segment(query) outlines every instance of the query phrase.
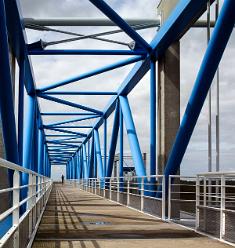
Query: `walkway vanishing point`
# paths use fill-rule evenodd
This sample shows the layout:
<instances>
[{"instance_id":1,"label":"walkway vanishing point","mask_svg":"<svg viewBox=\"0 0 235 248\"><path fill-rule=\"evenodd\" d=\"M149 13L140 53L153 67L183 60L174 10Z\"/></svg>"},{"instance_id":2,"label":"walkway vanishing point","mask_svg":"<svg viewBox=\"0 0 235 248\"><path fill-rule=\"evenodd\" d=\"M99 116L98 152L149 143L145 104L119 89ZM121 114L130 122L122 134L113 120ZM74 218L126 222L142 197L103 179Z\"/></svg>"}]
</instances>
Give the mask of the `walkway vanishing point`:
<instances>
[{"instance_id":1,"label":"walkway vanishing point","mask_svg":"<svg viewBox=\"0 0 235 248\"><path fill-rule=\"evenodd\" d=\"M198 247L215 248L230 247L230 246L204 236L198 234L193 231L172 223L168 223L124 206L91 193L89 193L69 185L62 186L59 184L54 184L33 245L33 248L107 248L111 247L116 248L122 247L135 248L145 247L158 248L182 248L187 247L194 248Z\"/></svg>"}]
</instances>

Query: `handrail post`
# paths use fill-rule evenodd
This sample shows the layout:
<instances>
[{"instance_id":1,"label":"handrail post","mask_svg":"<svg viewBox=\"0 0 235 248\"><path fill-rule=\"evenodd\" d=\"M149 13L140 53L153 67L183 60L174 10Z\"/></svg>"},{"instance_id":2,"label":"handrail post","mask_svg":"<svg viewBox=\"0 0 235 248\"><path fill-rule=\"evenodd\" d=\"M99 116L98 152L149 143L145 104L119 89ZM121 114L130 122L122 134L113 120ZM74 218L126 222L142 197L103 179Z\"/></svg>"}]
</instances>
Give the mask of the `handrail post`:
<instances>
[{"instance_id":1,"label":"handrail post","mask_svg":"<svg viewBox=\"0 0 235 248\"><path fill-rule=\"evenodd\" d=\"M141 211L143 211L144 207L144 179L142 176L141 181L141 187L140 191L141 199Z\"/></svg>"},{"instance_id":2,"label":"handrail post","mask_svg":"<svg viewBox=\"0 0 235 248\"><path fill-rule=\"evenodd\" d=\"M33 185L32 187L33 181L33 176L30 172L28 182L28 195L29 199L27 203L27 209L29 212L29 231L28 235L29 239L31 237L32 229L32 221L33 223L32 216L32 210L31 212L32 206L32 202L33 188L32 190Z\"/></svg>"},{"instance_id":3,"label":"handrail post","mask_svg":"<svg viewBox=\"0 0 235 248\"><path fill-rule=\"evenodd\" d=\"M171 185L172 175L169 175L168 186L168 221L172 220L171 219Z\"/></svg>"},{"instance_id":4,"label":"handrail post","mask_svg":"<svg viewBox=\"0 0 235 248\"><path fill-rule=\"evenodd\" d=\"M166 188L165 181L165 177L163 174L162 179L162 219L165 220L166 204Z\"/></svg>"},{"instance_id":5,"label":"handrail post","mask_svg":"<svg viewBox=\"0 0 235 248\"><path fill-rule=\"evenodd\" d=\"M118 177L117 179L117 202L121 201L120 200L120 184L119 186L120 181Z\"/></svg>"},{"instance_id":6,"label":"handrail post","mask_svg":"<svg viewBox=\"0 0 235 248\"><path fill-rule=\"evenodd\" d=\"M15 248L19 248L19 200L20 200L19 196L20 178L19 171L14 170L13 181L13 206L16 207L14 211L13 212L13 226L17 227L17 228L14 234L13 247Z\"/></svg>"},{"instance_id":7,"label":"handrail post","mask_svg":"<svg viewBox=\"0 0 235 248\"><path fill-rule=\"evenodd\" d=\"M200 198L200 182L199 177L197 174L196 185L196 216L195 229L197 230L199 227L199 221L200 215L199 217L200 211L199 212Z\"/></svg>"},{"instance_id":8,"label":"handrail post","mask_svg":"<svg viewBox=\"0 0 235 248\"><path fill-rule=\"evenodd\" d=\"M220 208L220 239L222 240L224 236L225 232L225 212L224 214L225 206L225 197L226 191L225 186L226 188L225 176L223 175L221 175L221 197L220 201L221 199Z\"/></svg>"},{"instance_id":9,"label":"handrail post","mask_svg":"<svg viewBox=\"0 0 235 248\"><path fill-rule=\"evenodd\" d=\"M112 180L110 177L109 186L109 198L111 201L112 197Z\"/></svg>"},{"instance_id":10,"label":"handrail post","mask_svg":"<svg viewBox=\"0 0 235 248\"><path fill-rule=\"evenodd\" d=\"M129 206L130 202L130 180L128 176L127 183L127 206Z\"/></svg>"}]
</instances>

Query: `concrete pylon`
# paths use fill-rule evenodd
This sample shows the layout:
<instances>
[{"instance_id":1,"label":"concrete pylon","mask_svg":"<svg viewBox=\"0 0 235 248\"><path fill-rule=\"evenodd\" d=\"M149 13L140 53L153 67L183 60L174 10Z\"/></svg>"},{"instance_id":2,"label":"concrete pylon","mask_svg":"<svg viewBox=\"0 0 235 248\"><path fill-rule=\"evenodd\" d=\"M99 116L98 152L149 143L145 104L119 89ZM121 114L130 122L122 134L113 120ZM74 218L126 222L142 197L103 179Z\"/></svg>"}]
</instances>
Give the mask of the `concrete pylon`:
<instances>
[{"instance_id":1,"label":"concrete pylon","mask_svg":"<svg viewBox=\"0 0 235 248\"><path fill-rule=\"evenodd\" d=\"M169 47L165 53L158 61L158 133L158 166L157 171L159 175L163 175L170 151L176 136L176 134L180 124L180 43L181 42L177 41ZM171 13L179 1L180 0L162 0L158 7L158 12L161 16L161 26ZM174 206L172 206L173 211L171 213L172 218L180 218L180 202L174 201ZM180 189L179 186L173 186L175 187L171 190L179 192ZM173 194L175 199L180 197L180 195ZM181 182L177 179L177 183Z\"/></svg>"}]
</instances>

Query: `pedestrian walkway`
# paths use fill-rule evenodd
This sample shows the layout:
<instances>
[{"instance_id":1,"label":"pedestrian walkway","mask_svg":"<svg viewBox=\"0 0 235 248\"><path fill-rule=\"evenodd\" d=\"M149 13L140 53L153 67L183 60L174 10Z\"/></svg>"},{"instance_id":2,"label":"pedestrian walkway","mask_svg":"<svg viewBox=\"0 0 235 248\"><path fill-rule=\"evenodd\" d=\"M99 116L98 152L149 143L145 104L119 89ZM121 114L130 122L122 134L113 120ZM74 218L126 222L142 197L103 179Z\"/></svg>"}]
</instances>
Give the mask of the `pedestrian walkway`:
<instances>
[{"instance_id":1,"label":"pedestrian walkway","mask_svg":"<svg viewBox=\"0 0 235 248\"><path fill-rule=\"evenodd\" d=\"M196 247L211 248L215 248L230 247L230 246L198 234L192 231L175 224L164 222L155 218L102 198L93 194L83 191L69 185L54 184L48 203L39 227L33 246L35 248L43 247L44 248L131 248L145 248L149 247L154 248L158 248L162 247L167 248L192 248Z\"/></svg>"}]
</instances>

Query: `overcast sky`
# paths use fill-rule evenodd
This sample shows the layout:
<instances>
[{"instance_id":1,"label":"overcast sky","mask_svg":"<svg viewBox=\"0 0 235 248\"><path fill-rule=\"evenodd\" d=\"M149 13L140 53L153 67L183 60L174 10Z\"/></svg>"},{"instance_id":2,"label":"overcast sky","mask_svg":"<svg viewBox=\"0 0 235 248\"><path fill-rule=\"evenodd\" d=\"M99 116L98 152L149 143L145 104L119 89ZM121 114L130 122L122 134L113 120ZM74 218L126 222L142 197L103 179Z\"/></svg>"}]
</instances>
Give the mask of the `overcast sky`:
<instances>
[{"instance_id":1,"label":"overcast sky","mask_svg":"<svg viewBox=\"0 0 235 248\"><path fill-rule=\"evenodd\" d=\"M235 171L235 140L234 129L235 117L234 113L235 101L235 88L233 84L235 72L234 68L235 46L234 47L235 35L233 33L221 64L220 69L220 113L221 119L220 123L221 129L220 135L221 155L221 170L231 170ZM108 64L112 62L123 60L126 56L33 56L32 61L37 89L48 85ZM184 111L194 83L204 53L206 48L206 30L198 29L191 29L181 40L181 117ZM102 13L98 10L87 0L43 0L37 1L25 0L21 0L21 6L24 17L43 18L53 18L104 17ZM188 175L193 175L197 173L207 171L207 137L208 109L206 101L183 161L181 169L181 174ZM149 120L149 100L149 74L146 75L131 93L129 98L142 151L149 153ZM115 91L133 66L131 65L123 68L94 77L67 85L56 90L67 90L71 91L80 90ZM112 6L123 18L157 18L157 0L110 0L106 2ZM54 49L67 49L71 48L80 49L127 49L121 45L115 45L97 41L89 40L81 41L57 45L48 47ZM69 97L67 96L62 98L92 107L100 110L104 109L110 97L78 96ZM51 41L63 39L69 37L64 35L49 32L27 31L27 37L29 43L40 40ZM75 109L41 99L39 101L42 112L69 111L78 111ZM60 29L89 34L117 29L114 27L91 28L64 27ZM215 96L216 88L214 83L212 87L212 113L213 145L213 169L215 169ZM150 43L156 33L156 28L138 32ZM126 42L132 41L128 36L122 33L117 35L108 36L106 37ZM42 119L46 125L51 123L64 119L62 118L47 117ZM127 137L125 137L125 152L129 154L129 147ZM108 123L108 132L111 133L112 121L112 115ZM103 131L102 126L100 130L101 144L103 143L102 135ZM84 125L89 124L94 124L94 121L84 121ZM62 173L55 169L57 176Z\"/></svg>"}]
</instances>

